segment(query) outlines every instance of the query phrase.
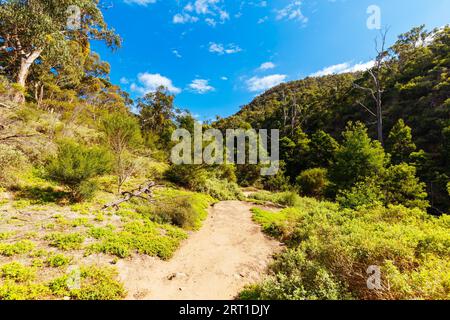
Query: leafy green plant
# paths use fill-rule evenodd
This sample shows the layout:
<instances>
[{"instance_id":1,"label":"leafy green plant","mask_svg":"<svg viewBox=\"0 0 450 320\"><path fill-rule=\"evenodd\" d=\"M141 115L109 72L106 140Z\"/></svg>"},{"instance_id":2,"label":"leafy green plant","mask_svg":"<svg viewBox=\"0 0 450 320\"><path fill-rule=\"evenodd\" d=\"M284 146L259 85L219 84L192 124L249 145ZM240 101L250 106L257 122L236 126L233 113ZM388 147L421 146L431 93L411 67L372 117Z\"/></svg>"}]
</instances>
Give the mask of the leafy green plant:
<instances>
[{"instance_id":1,"label":"leafy green plant","mask_svg":"<svg viewBox=\"0 0 450 320\"><path fill-rule=\"evenodd\" d=\"M0 243L0 255L7 256L11 256L19 254L23 254L31 252L34 249L35 245L34 243L28 240L22 240L15 243Z\"/></svg>"},{"instance_id":2,"label":"leafy green plant","mask_svg":"<svg viewBox=\"0 0 450 320\"><path fill-rule=\"evenodd\" d=\"M58 297L69 297L75 300L116 300L124 298L126 293L122 284L117 279L117 272L111 268L104 268L93 266L80 268L80 288L69 289L68 286L70 274L67 274L59 278L53 280L49 283L49 287L52 293Z\"/></svg>"},{"instance_id":3,"label":"leafy green plant","mask_svg":"<svg viewBox=\"0 0 450 320\"><path fill-rule=\"evenodd\" d=\"M70 257L68 257L62 254L54 254L49 257L45 261L48 266L56 268L68 265L72 260L72 258Z\"/></svg>"},{"instance_id":4,"label":"leafy green plant","mask_svg":"<svg viewBox=\"0 0 450 320\"><path fill-rule=\"evenodd\" d=\"M18 282L26 282L32 280L36 277L35 271L33 268L24 266L24 265L18 262L11 262L0 267L0 277L8 280L12 280Z\"/></svg>"},{"instance_id":5,"label":"leafy green plant","mask_svg":"<svg viewBox=\"0 0 450 320\"><path fill-rule=\"evenodd\" d=\"M85 239L86 238L82 235L78 233L67 234L59 233L53 233L46 236L45 240L49 241L50 245L54 247L58 248L62 250L73 250L80 249Z\"/></svg>"},{"instance_id":6,"label":"leafy green plant","mask_svg":"<svg viewBox=\"0 0 450 320\"><path fill-rule=\"evenodd\" d=\"M315 168L304 171L298 176L296 181L300 188L303 195L308 196L320 198L324 196L326 188L328 187L329 183L327 176L328 172L327 169L319 168Z\"/></svg>"},{"instance_id":7,"label":"leafy green plant","mask_svg":"<svg viewBox=\"0 0 450 320\"><path fill-rule=\"evenodd\" d=\"M101 149L95 147L91 148L78 144L72 141L64 140L66 141L60 141L59 146L58 155L52 159L46 168L49 177L54 180L67 186L71 192L74 200L79 201L91 197L96 189L91 179L110 170L111 160L109 153Z\"/></svg>"}]
</instances>

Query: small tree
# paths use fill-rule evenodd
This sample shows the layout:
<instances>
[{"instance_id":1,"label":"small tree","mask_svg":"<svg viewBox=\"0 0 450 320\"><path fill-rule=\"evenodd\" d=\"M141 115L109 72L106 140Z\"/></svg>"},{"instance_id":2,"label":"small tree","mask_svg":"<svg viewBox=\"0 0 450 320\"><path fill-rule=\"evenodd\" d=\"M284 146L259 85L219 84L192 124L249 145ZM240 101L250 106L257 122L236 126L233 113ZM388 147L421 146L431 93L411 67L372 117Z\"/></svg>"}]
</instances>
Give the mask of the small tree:
<instances>
[{"instance_id":1,"label":"small tree","mask_svg":"<svg viewBox=\"0 0 450 320\"><path fill-rule=\"evenodd\" d=\"M310 150L308 156L308 164L312 167L328 167L334 162L337 150L339 149L339 144L332 136L321 130L320 130L311 135Z\"/></svg>"},{"instance_id":2,"label":"small tree","mask_svg":"<svg viewBox=\"0 0 450 320\"><path fill-rule=\"evenodd\" d=\"M412 140L411 128L405 124L403 120L399 119L392 129L390 133L386 144L387 150L391 155L391 158L394 163L397 164L404 162L408 160L412 152L416 151L416 146Z\"/></svg>"},{"instance_id":3,"label":"small tree","mask_svg":"<svg viewBox=\"0 0 450 320\"><path fill-rule=\"evenodd\" d=\"M96 147L90 148L68 140L60 141L57 155L50 161L46 168L49 177L55 181L67 186L72 194L73 200L78 201L91 197L96 189L95 185L91 179L99 175L109 172L111 165L111 158L108 152L100 148Z\"/></svg>"},{"instance_id":4,"label":"small tree","mask_svg":"<svg viewBox=\"0 0 450 320\"><path fill-rule=\"evenodd\" d=\"M429 207L429 203L426 199L428 195L425 190L425 184L419 181L419 180L416 176L416 168L403 162L402 164L389 167L386 172L385 178L383 180L382 189L385 195L386 204L400 204L410 208L415 207L425 209Z\"/></svg>"},{"instance_id":5,"label":"small tree","mask_svg":"<svg viewBox=\"0 0 450 320\"><path fill-rule=\"evenodd\" d=\"M327 177L327 170L322 168L315 168L313 169L305 170L298 176L296 182L300 187L303 194L307 196L320 198L323 197L326 188L329 184Z\"/></svg>"},{"instance_id":6,"label":"small tree","mask_svg":"<svg viewBox=\"0 0 450 320\"><path fill-rule=\"evenodd\" d=\"M383 171L386 162L386 156L384 150L379 141L374 141L370 139L367 133L367 129L363 124L358 122L357 124L350 123L343 134L344 140L336 155L336 160L330 170L330 176L332 181L339 190L346 190L350 188L359 181L363 181L367 177L380 175Z\"/></svg>"},{"instance_id":7,"label":"small tree","mask_svg":"<svg viewBox=\"0 0 450 320\"><path fill-rule=\"evenodd\" d=\"M119 113L115 113L107 116L103 119L101 128L106 137L106 140L115 158L115 172L117 176L118 190L120 194L122 186L126 180L130 177L134 170L134 163L131 155L129 151L139 145L142 141L139 125L137 120L125 114Z\"/></svg>"}]
</instances>

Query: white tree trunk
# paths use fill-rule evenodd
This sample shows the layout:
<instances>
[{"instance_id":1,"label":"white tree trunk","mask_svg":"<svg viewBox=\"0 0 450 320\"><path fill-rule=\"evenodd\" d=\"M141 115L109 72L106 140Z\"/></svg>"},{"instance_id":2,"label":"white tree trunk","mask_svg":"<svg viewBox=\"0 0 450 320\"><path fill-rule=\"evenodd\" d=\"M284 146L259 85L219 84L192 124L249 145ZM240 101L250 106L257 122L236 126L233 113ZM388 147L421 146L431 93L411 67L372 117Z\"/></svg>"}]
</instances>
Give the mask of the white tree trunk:
<instances>
[{"instance_id":1,"label":"white tree trunk","mask_svg":"<svg viewBox=\"0 0 450 320\"><path fill-rule=\"evenodd\" d=\"M42 51L41 49L32 52L24 57L21 58L21 61L19 70L17 76L17 84L24 88L26 87L26 83L31 65L35 62L37 58L41 55ZM17 103L21 103L24 102L25 98L23 92L18 92L15 99Z\"/></svg>"}]
</instances>

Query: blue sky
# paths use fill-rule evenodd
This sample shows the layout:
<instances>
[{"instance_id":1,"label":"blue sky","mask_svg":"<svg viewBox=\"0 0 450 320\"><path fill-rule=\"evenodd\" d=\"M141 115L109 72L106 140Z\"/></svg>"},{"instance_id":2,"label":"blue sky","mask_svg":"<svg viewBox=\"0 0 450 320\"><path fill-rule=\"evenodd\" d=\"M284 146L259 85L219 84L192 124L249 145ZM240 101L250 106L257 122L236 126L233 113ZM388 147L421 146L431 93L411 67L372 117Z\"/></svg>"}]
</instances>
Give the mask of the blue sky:
<instances>
[{"instance_id":1,"label":"blue sky","mask_svg":"<svg viewBox=\"0 0 450 320\"><path fill-rule=\"evenodd\" d=\"M153 89L159 84L167 86L176 96L176 107L188 109L200 120L213 119L216 115L227 116L233 114L259 94L280 82L296 80L312 75L318 75L367 68L374 55L374 39L380 31L366 27L370 16L367 12L369 6L375 5L380 9L381 25L390 27L387 44L392 44L399 34L421 24L431 29L450 23L450 0L271 0L265 1L253 0L110 0L105 2L108 8L104 10L105 20L124 38L123 47L113 53L98 42L93 44L93 50L101 54L102 58L111 64L111 80L136 98Z\"/></svg>"}]
</instances>

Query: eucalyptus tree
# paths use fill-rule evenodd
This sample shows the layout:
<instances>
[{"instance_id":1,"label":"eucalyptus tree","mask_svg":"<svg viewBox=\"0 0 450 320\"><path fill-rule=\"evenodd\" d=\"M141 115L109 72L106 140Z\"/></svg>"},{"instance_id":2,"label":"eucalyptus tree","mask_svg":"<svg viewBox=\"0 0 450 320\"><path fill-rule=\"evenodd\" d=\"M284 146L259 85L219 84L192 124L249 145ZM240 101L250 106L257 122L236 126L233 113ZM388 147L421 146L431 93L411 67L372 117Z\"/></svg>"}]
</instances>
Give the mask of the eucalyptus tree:
<instances>
[{"instance_id":1,"label":"eucalyptus tree","mask_svg":"<svg viewBox=\"0 0 450 320\"><path fill-rule=\"evenodd\" d=\"M40 60L44 58L48 61L52 61L53 69L59 65L70 64L73 60L74 45L81 52L89 50L89 40L104 40L109 48L118 48L121 43L120 37L106 25L98 0L0 0L0 61L7 61L6 66L7 76L22 87L26 88L28 76L33 65L39 64ZM17 97L17 102L24 101L24 96L21 92Z\"/></svg>"}]
</instances>

